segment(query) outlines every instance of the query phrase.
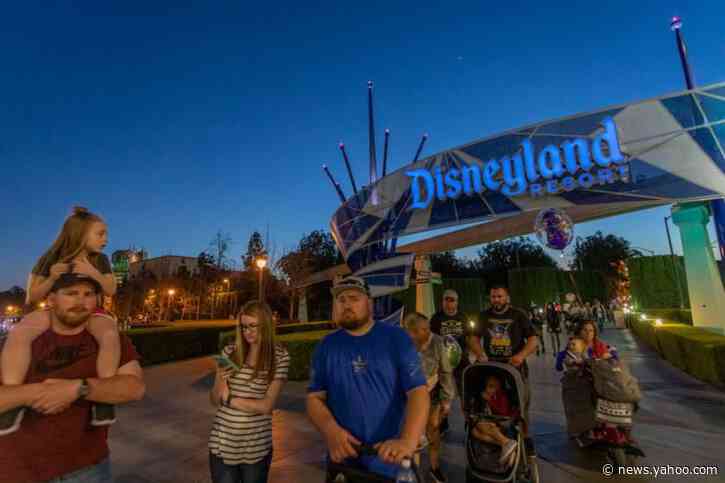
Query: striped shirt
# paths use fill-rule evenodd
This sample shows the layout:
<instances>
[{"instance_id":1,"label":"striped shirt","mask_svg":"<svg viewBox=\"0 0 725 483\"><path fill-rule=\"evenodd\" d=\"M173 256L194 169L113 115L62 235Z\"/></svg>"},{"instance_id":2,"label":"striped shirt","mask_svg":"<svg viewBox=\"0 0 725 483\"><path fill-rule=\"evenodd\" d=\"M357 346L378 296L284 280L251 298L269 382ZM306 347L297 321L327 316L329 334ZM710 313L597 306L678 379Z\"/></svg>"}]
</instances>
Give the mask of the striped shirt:
<instances>
[{"instance_id":1,"label":"striped shirt","mask_svg":"<svg viewBox=\"0 0 725 483\"><path fill-rule=\"evenodd\" d=\"M229 407L220 406L216 414L210 436L209 445L210 452L223 460L226 465L252 464L261 460L272 450L272 415L265 415L248 412ZM240 372L235 372L228 380L231 396L236 398L255 399L262 399L266 396L269 386L263 371L252 381L253 369L245 365ZM278 345L275 352L276 368L274 379L286 380L288 371L290 358L286 349ZM236 346L230 345L224 348L224 354L231 355L234 351Z\"/></svg>"}]
</instances>

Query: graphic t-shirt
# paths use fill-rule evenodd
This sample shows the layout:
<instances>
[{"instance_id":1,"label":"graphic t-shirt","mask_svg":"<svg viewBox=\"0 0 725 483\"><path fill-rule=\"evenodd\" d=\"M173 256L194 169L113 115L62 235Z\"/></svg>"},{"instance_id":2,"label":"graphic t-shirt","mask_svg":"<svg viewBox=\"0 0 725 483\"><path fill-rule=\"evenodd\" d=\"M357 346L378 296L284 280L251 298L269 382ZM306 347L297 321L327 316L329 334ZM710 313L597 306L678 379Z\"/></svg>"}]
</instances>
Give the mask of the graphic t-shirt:
<instances>
[{"instance_id":1,"label":"graphic t-shirt","mask_svg":"<svg viewBox=\"0 0 725 483\"><path fill-rule=\"evenodd\" d=\"M442 310L435 313L430 320L430 327L432 332L443 337L450 336L454 336L464 353L467 349L465 338L471 331L466 322L465 314L458 312L453 316L449 316Z\"/></svg>"},{"instance_id":2,"label":"graphic t-shirt","mask_svg":"<svg viewBox=\"0 0 725 483\"><path fill-rule=\"evenodd\" d=\"M108 427L95 427L90 425L91 413L91 402L80 399L74 402L69 409L59 414L47 416L27 409L19 430L14 433L0 437L0 482L28 483L43 482L99 463L109 456L107 441ZM61 379L93 378L97 376L96 368L98 345L95 339L87 330L75 335L61 335L49 329L34 340L31 347L31 363L25 384L38 383L50 378ZM120 366L140 358L129 338L121 335L121 357Z\"/></svg>"},{"instance_id":3,"label":"graphic t-shirt","mask_svg":"<svg viewBox=\"0 0 725 483\"><path fill-rule=\"evenodd\" d=\"M478 328L484 344L484 349L490 360L506 362L514 355L522 350L526 343L527 338L535 336L536 332L532 326L526 313L514 307L509 307L504 313L496 313L493 309L489 309L481 314L480 321ZM528 370L525 361L521 368L522 375L527 376Z\"/></svg>"},{"instance_id":4,"label":"graphic t-shirt","mask_svg":"<svg viewBox=\"0 0 725 483\"><path fill-rule=\"evenodd\" d=\"M452 316L448 315L442 310L435 313L430 320L430 327L432 332L443 337L450 335L454 336L458 340L462 338L466 332L466 324L464 315L459 312Z\"/></svg>"},{"instance_id":5,"label":"graphic t-shirt","mask_svg":"<svg viewBox=\"0 0 725 483\"><path fill-rule=\"evenodd\" d=\"M341 329L325 337L316 348L312 362L308 392L326 392L326 403L338 424L363 443L370 445L398 437L402 427L408 391L426 385L426 379L421 367L421 360L409 335L401 328L376 322L366 335L354 336ZM356 462L368 470L394 478L398 468L384 463L376 457L362 457Z\"/></svg>"}]
</instances>

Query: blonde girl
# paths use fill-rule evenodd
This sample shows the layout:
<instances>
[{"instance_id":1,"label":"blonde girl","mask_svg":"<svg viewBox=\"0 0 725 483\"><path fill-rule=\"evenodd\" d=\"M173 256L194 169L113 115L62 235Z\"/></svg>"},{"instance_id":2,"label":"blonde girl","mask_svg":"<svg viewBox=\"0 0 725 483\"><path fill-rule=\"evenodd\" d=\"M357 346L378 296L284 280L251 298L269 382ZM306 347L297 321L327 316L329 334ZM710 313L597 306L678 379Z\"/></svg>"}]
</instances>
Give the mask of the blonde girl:
<instances>
[{"instance_id":1,"label":"blonde girl","mask_svg":"<svg viewBox=\"0 0 725 483\"><path fill-rule=\"evenodd\" d=\"M267 481L272 455L272 411L287 376L290 358L286 349L275 343L273 318L270 308L262 302L250 301L242 308L238 320L235 344L224 347L223 352L239 369L218 366L213 387L210 393L211 403L218 407L209 440L209 456L212 483L232 482L263 483Z\"/></svg>"},{"instance_id":2,"label":"blonde girl","mask_svg":"<svg viewBox=\"0 0 725 483\"><path fill-rule=\"evenodd\" d=\"M67 219L54 243L37 262L29 275L26 304L35 304L45 299L57 279L64 273L79 273L94 279L102 286L105 296L112 296L116 290L116 284L108 258L102 252L106 246L108 237L107 226L100 217L81 207L76 207ZM51 327L49 311L34 311L21 320L10 332L1 357L2 385L18 385L23 383L30 364L32 341ZM120 341L115 319L101 309L89 320L88 329L99 344L97 367L98 377L105 378L115 376L120 360ZM0 415L0 436L17 431L26 408L17 408ZM113 405L93 404L92 424L98 426L113 424L115 420Z\"/></svg>"}]
</instances>

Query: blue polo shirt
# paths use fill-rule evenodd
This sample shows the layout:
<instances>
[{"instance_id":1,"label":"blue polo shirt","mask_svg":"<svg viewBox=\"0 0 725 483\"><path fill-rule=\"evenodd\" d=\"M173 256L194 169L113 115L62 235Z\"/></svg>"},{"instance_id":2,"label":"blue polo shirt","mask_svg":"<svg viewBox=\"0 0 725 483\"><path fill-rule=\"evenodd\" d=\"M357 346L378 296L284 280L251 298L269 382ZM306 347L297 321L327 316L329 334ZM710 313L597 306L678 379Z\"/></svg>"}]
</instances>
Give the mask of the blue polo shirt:
<instances>
[{"instance_id":1,"label":"blue polo shirt","mask_svg":"<svg viewBox=\"0 0 725 483\"><path fill-rule=\"evenodd\" d=\"M370 445L399 437L403 422L408 391L426 385L419 355L409 335L402 328L375 322L370 331L363 336L354 336L341 329L325 337L316 348L312 362L308 392L327 392L327 405L339 425L363 443ZM356 462L369 470L395 478L397 467L385 464L377 458L363 458Z\"/></svg>"}]
</instances>

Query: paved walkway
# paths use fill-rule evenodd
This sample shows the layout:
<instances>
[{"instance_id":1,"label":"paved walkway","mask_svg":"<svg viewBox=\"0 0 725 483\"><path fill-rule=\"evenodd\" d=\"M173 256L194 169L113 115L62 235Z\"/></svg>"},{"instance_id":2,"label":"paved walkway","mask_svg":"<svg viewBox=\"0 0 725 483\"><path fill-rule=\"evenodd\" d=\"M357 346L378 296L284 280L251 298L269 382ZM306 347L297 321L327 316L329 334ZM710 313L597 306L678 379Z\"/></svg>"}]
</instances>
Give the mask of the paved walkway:
<instances>
[{"instance_id":1,"label":"paved walkway","mask_svg":"<svg viewBox=\"0 0 725 483\"><path fill-rule=\"evenodd\" d=\"M207 439L214 411L208 400L208 391L212 382L214 365L209 357L146 368L148 391L144 401L121 408L119 421L111 430L111 448L117 483L209 483ZM648 456L639 463L645 465L718 465L722 476L696 479L692 481L725 481L725 392L699 382L663 361L653 352L638 344L627 331L610 329L604 332L604 339L615 344L642 384L644 396L637 419L636 435ZM601 466L606 462L601 454L580 450L566 438L558 377L553 368L553 357L549 354L530 358L533 393L531 413L543 482L631 481L635 477L605 479L601 474ZM274 483L315 483L324 481L322 461L325 450L322 440L304 415L305 383L290 382L285 387L274 415L274 455L270 481ZM443 457L444 469L452 483L464 482L463 426L460 412L452 414L452 430L447 436ZM657 481L681 481L683 477L660 477Z\"/></svg>"}]
</instances>

